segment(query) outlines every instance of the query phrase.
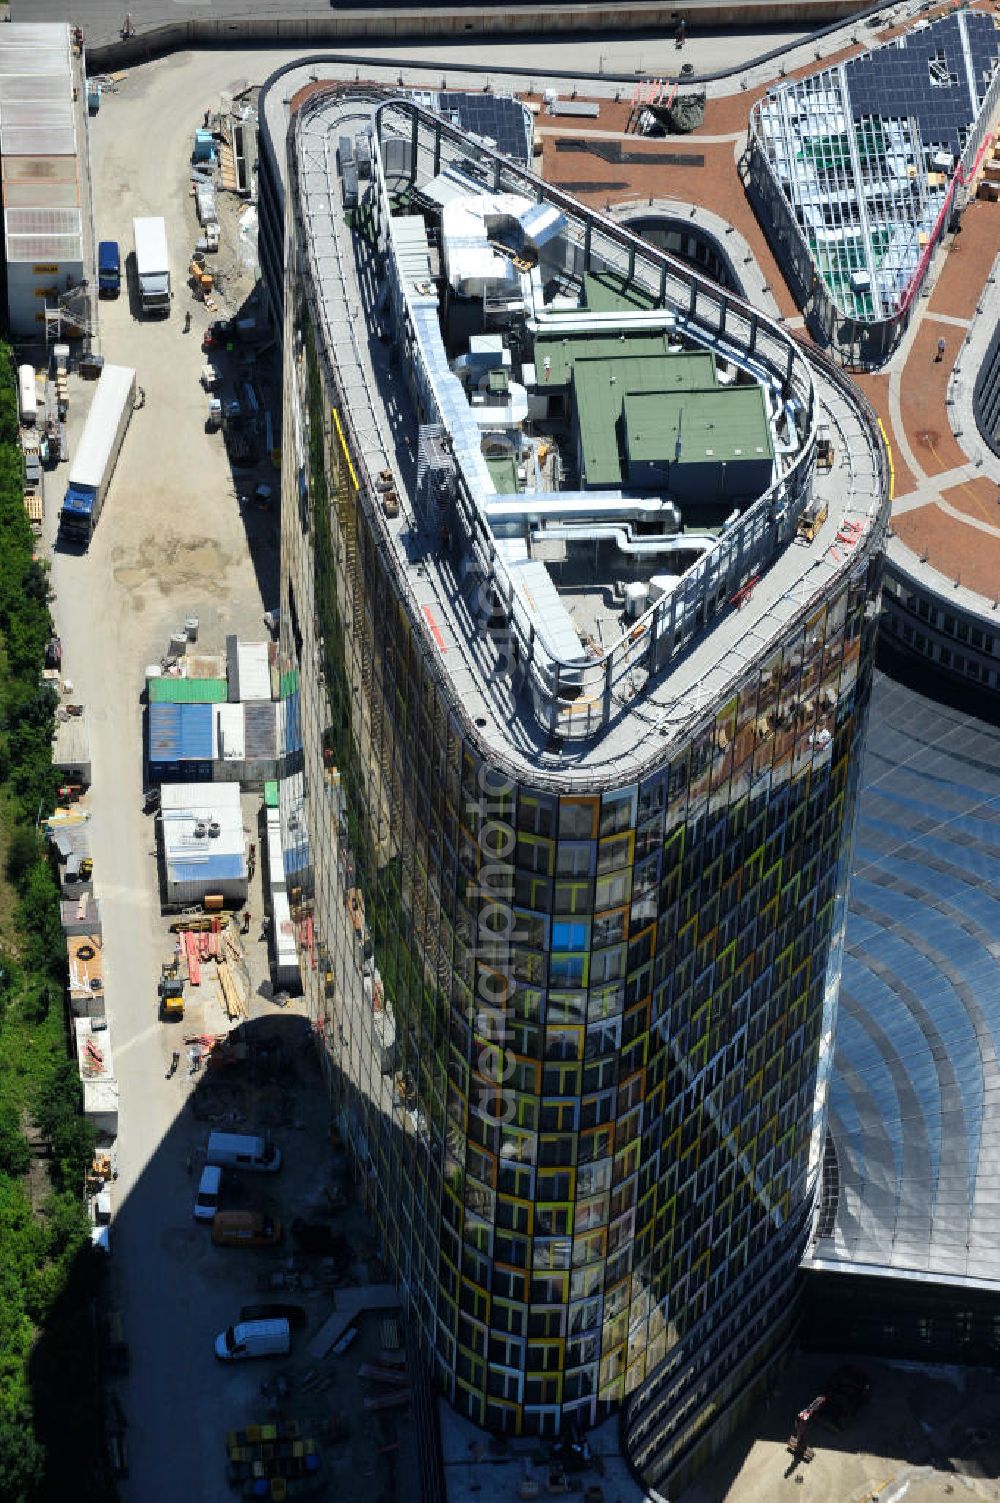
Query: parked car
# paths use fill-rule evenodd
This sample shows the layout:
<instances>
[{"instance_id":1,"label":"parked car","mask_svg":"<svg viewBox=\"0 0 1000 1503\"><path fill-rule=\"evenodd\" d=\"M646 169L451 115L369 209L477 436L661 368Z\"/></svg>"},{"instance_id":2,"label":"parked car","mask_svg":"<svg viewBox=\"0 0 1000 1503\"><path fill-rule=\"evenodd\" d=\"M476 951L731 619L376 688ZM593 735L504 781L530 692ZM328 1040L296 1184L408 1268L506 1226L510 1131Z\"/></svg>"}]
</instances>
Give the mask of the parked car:
<instances>
[{"instance_id":1,"label":"parked car","mask_svg":"<svg viewBox=\"0 0 1000 1503\"><path fill-rule=\"evenodd\" d=\"M220 1211L215 1214L212 1224L212 1242L219 1246L254 1247L274 1246L282 1241L283 1231L280 1220L262 1213L247 1211Z\"/></svg>"},{"instance_id":2,"label":"parked car","mask_svg":"<svg viewBox=\"0 0 1000 1503\"><path fill-rule=\"evenodd\" d=\"M220 1203L223 1175L222 1169L217 1166L208 1164L203 1167L193 1212L195 1218L199 1220L212 1221L220 1207Z\"/></svg>"},{"instance_id":3,"label":"parked car","mask_svg":"<svg viewBox=\"0 0 1000 1503\"><path fill-rule=\"evenodd\" d=\"M264 1320L281 1319L287 1320L291 1329L302 1329L307 1325L308 1319L307 1313L301 1305L282 1302L269 1302L242 1306L239 1315L239 1323Z\"/></svg>"},{"instance_id":4,"label":"parked car","mask_svg":"<svg viewBox=\"0 0 1000 1503\"><path fill-rule=\"evenodd\" d=\"M288 1354L290 1347L290 1327L287 1318L241 1322L229 1327L218 1335L215 1342L215 1355L220 1361L231 1362L253 1357L263 1357Z\"/></svg>"}]
</instances>

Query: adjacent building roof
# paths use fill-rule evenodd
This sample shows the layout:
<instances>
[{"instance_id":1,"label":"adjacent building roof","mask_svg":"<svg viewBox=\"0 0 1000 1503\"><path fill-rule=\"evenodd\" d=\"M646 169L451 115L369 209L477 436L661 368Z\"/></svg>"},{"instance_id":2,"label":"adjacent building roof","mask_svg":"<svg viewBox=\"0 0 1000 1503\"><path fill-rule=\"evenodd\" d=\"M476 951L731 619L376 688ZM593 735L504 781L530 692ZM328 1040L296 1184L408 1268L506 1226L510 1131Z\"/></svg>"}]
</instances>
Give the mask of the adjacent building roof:
<instances>
[{"instance_id":1,"label":"adjacent building roof","mask_svg":"<svg viewBox=\"0 0 1000 1503\"><path fill-rule=\"evenodd\" d=\"M956 164L972 165L990 112L996 108L1000 36L992 16L965 8L931 22L923 21L883 46L768 92L751 116L751 129L786 199L817 271L839 309L858 320L873 321L895 317L910 295L913 282L922 278L957 184Z\"/></svg>"},{"instance_id":2,"label":"adjacent building roof","mask_svg":"<svg viewBox=\"0 0 1000 1503\"><path fill-rule=\"evenodd\" d=\"M78 263L82 261L83 220L80 207L73 63L69 26L65 24L18 24L5 25L0 33L0 156L2 162L6 257L9 263Z\"/></svg>"}]
</instances>

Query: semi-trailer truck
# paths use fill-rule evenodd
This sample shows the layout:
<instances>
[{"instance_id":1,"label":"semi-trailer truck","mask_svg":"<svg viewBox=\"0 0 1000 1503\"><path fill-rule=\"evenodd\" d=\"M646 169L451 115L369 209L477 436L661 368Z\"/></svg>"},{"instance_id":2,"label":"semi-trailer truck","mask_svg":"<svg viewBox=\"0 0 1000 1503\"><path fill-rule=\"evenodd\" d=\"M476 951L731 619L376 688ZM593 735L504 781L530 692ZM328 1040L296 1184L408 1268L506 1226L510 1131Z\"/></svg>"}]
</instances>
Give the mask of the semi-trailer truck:
<instances>
[{"instance_id":1,"label":"semi-trailer truck","mask_svg":"<svg viewBox=\"0 0 1000 1503\"><path fill-rule=\"evenodd\" d=\"M170 274L165 221L161 216L133 219L136 265L142 311L144 315L169 315L171 300Z\"/></svg>"},{"instance_id":2,"label":"semi-trailer truck","mask_svg":"<svg viewBox=\"0 0 1000 1503\"><path fill-rule=\"evenodd\" d=\"M135 403L136 393L136 376L133 368L105 365L99 378L82 436L70 469L68 485L60 513L59 530L64 541L86 547L93 535Z\"/></svg>"}]
</instances>

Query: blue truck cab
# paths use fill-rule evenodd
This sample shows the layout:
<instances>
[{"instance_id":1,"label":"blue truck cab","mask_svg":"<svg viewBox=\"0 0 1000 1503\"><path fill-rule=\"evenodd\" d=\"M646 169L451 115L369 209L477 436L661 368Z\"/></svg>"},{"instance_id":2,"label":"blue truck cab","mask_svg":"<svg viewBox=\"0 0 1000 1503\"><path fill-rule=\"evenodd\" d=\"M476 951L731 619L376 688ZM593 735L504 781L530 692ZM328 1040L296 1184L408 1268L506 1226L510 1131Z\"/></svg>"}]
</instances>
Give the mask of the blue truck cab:
<instances>
[{"instance_id":1,"label":"blue truck cab","mask_svg":"<svg viewBox=\"0 0 1000 1503\"><path fill-rule=\"evenodd\" d=\"M59 520L60 535L64 542L79 544L86 548L92 535L99 503L99 496L94 490L70 484L65 494Z\"/></svg>"},{"instance_id":2,"label":"blue truck cab","mask_svg":"<svg viewBox=\"0 0 1000 1503\"><path fill-rule=\"evenodd\" d=\"M117 241L101 241L98 246L98 288L100 296L118 297L120 291L121 271L120 251Z\"/></svg>"}]
</instances>

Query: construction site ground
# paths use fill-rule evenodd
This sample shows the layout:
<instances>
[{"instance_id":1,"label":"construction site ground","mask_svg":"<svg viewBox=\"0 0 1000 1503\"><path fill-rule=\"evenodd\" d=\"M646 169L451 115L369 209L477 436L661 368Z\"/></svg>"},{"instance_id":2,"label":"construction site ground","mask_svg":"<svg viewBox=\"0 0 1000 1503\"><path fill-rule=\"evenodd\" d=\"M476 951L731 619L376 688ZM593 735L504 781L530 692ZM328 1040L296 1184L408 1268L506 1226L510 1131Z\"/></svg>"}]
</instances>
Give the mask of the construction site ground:
<instances>
[{"instance_id":1,"label":"construction site ground","mask_svg":"<svg viewBox=\"0 0 1000 1503\"><path fill-rule=\"evenodd\" d=\"M270 996L266 942L261 939L263 851L258 826L261 794L243 795L244 838L258 843L257 867L247 903L253 919L233 968L250 1015L241 1030L250 1055L242 1064L190 1066L187 1039L215 1038L235 1025L222 1006L213 963L204 962L181 1021L161 1022L156 998L161 966L174 952L173 915L162 914L156 818L143 813L143 690L147 666L160 664L172 636L190 616L199 618L198 652L223 651L228 633L256 642L267 637L263 616L278 600L278 475L266 459L255 471L232 472L222 434L205 432L202 335L214 313L195 298L185 275L197 235L189 167L195 131L223 93L239 94L252 59L215 55L167 58L119 81L89 125L97 233L131 252L133 215L165 215L174 276L174 306L165 321L138 318L133 292L100 304L99 348L107 362L134 366L146 402L134 413L92 543L85 554L60 548L55 531L68 466L47 473L40 556L51 564L56 626L62 640L66 700L87 705L93 780L88 798L95 887L101 908L107 1010L120 1097L106 1308L114 1341L128 1343L130 1370L107 1380L125 1426L129 1476L119 1481L123 1503L215 1503L232 1495L224 1482L227 1432L272 1419L275 1401L260 1390L280 1372L287 1384L279 1409L306 1433L343 1432L324 1448L332 1494L402 1503L396 1475L414 1475L413 1430L406 1406L369 1412L364 1402L385 1387L359 1378L358 1366L379 1356L386 1310L356 1318L359 1334L343 1356L309 1350L339 1301L357 1304L371 1280L386 1295L366 1216L348 1180L349 1207L334 1214L322 1189L345 1174L330 1140L330 1098L300 1001L279 1009ZM192 1216L208 1135L212 1129L270 1132L285 1157L279 1174L225 1174L223 1207L269 1212L286 1226L281 1245L251 1249L213 1246L210 1227ZM295 1333L290 1357L223 1365L214 1357L214 1341L246 1304L286 1300L303 1306L307 1329ZM220 314L243 312L254 285L252 210L231 195L221 195ZM330 1227L350 1248L336 1289L321 1256L297 1254L290 1228L295 1219ZM94 386L71 373L67 429L71 455L77 448ZM252 376L280 431L279 368L258 358ZM239 349L220 353L225 394L245 378ZM256 53L252 72L262 79L277 62ZM273 499L252 500L257 484L272 486Z\"/></svg>"},{"instance_id":2,"label":"construction site ground","mask_svg":"<svg viewBox=\"0 0 1000 1503\"><path fill-rule=\"evenodd\" d=\"M903 1503L945 1503L946 1499L1000 1500L1000 1435L995 1424L1000 1402L1000 1376L975 1369L929 1368L856 1359L850 1355L799 1355L784 1372L768 1405L756 1410L710 1468L680 1496L676 1503L779 1503L782 1498L809 1503ZM814 1454L812 1461L795 1461L786 1446L798 1412L810 1404L846 1362L863 1370L872 1385L867 1403L839 1431L812 1418L805 1437Z\"/></svg>"}]
</instances>

